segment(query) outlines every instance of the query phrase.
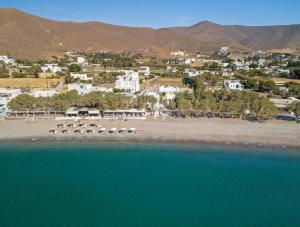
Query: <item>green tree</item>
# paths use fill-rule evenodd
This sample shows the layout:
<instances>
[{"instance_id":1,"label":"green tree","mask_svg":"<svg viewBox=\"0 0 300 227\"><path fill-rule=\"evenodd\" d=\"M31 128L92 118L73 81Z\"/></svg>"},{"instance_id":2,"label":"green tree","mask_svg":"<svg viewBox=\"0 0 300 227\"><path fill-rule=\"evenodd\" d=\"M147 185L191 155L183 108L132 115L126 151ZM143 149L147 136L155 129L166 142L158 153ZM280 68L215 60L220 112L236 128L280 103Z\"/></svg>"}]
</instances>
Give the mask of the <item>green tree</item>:
<instances>
[{"instance_id":1,"label":"green tree","mask_svg":"<svg viewBox=\"0 0 300 227\"><path fill-rule=\"evenodd\" d=\"M81 71L81 67L79 65L75 64L71 64L69 67L69 72L80 72Z\"/></svg>"},{"instance_id":2,"label":"green tree","mask_svg":"<svg viewBox=\"0 0 300 227\"><path fill-rule=\"evenodd\" d=\"M25 94L22 94L16 97L16 98L11 100L8 105L9 107L10 108L15 110L34 109L35 107L35 98L29 95Z\"/></svg>"},{"instance_id":3,"label":"green tree","mask_svg":"<svg viewBox=\"0 0 300 227\"><path fill-rule=\"evenodd\" d=\"M295 101L288 106L289 111L290 111L296 114L296 116L298 116L299 118L300 114L300 101Z\"/></svg>"},{"instance_id":4,"label":"green tree","mask_svg":"<svg viewBox=\"0 0 300 227\"><path fill-rule=\"evenodd\" d=\"M0 78L8 78L9 77L9 73L7 69L6 68L5 64L4 63L0 61Z\"/></svg>"}]
</instances>

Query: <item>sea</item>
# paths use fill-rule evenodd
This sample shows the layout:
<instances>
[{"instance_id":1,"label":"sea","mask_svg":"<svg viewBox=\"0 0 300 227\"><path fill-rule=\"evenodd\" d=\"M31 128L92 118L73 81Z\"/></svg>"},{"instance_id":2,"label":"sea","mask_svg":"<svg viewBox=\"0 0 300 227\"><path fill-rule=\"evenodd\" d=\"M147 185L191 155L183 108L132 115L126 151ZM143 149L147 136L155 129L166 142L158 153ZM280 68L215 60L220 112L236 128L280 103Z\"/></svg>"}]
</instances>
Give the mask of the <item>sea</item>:
<instances>
[{"instance_id":1,"label":"sea","mask_svg":"<svg viewBox=\"0 0 300 227\"><path fill-rule=\"evenodd\" d=\"M0 141L0 227L16 226L25 227L95 226L104 227L157 227L193 227L214 226L218 227L263 226L273 227L290 226L300 226L300 152L281 148L262 148L237 146L150 143L85 141Z\"/></svg>"}]
</instances>

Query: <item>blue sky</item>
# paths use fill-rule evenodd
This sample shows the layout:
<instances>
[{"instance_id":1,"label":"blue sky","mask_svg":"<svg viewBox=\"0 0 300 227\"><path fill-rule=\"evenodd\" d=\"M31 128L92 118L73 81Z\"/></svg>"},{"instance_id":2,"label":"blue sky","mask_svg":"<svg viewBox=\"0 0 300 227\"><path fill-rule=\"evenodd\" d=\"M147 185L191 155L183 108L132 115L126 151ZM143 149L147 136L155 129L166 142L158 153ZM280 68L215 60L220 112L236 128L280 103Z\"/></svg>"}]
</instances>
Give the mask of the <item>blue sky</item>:
<instances>
[{"instance_id":1,"label":"blue sky","mask_svg":"<svg viewBox=\"0 0 300 227\"><path fill-rule=\"evenodd\" d=\"M139 0L40 0L0 0L0 7L16 8L32 14L52 19L72 21L99 21L114 24L132 26L143 26L159 28L159 27L180 26L188 26L204 20L207 20L221 24L263 25L286 24L300 24L300 0L294 0L221 0Z\"/></svg>"}]
</instances>

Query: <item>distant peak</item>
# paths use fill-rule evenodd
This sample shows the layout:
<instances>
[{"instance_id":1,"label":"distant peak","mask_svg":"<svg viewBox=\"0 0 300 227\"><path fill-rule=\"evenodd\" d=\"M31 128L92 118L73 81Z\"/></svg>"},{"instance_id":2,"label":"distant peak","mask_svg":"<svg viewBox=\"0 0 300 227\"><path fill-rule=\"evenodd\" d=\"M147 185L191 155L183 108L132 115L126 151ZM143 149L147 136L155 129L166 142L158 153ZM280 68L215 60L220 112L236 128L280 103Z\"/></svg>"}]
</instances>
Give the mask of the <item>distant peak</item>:
<instances>
[{"instance_id":1,"label":"distant peak","mask_svg":"<svg viewBox=\"0 0 300 227\"><path fill-rule=\"evenodd\" d=\"M205 26L214 26L219 25L215 23L207 20L200 22L195 24L190 27L193 28L191 27Z\"/></svg>"}]
</instances>

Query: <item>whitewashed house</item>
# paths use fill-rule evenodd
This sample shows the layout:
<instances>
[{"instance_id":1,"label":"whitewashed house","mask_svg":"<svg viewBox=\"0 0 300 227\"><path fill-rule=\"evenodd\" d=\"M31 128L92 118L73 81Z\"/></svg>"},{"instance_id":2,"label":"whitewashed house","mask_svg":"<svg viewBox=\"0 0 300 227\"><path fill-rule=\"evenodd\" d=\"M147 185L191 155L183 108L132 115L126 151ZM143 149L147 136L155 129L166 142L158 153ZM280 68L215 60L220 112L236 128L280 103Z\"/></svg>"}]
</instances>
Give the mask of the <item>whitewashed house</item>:
<instances>
[{"instance_id":1,"label":"whitewashed house","mask_svg":"<svg viewBox=\"0 0 300 227\"><path fill-rule=\"evenodd\" d=\"M62 68L59 66L57 65L59 64L45 64L42 68L41 66L41 70L44 72L51 72L53 73L62 72Z\"/></svg>"},{"instance_id":2,"label":"whitewashed house","mask_svg":"<svg viewBox=\"0 0 300 227\"><path fill-rule=\"evenodd\" d=\"M229 54L229 47L221 47L218 52L218 56L219 55L225 56Z\"/></svg>"},{"instance_id":3,"label":"whitewashed house","mask_svg":"<svg viewBox=\"0 0 300 227\"><path fill-rule=\"evenodd\" d=\"M293 103L293 102L297 100L296 98L296 100L292 99L288 98L290 99L285 99L271 98L270 101L274 103L275 107L282 109L284 109L288 108L289 105Z\"/></svg>"},{"instance_id":4,"label":"whitewashed house","mask_svg":"<svg viewBox=\"0 0 300 227\"><path fill-rule=\"evenodd\" d=\"M125 70L121 72L125 74L124 75L118 76L118 78L115 83L115 89L122 90L126 92L135 93L140 91L139 77L138 72L137 72L130 70Z\"/></svg>"},{"instance_id":5,"label":"whitewashed house","mask_svg":"<svg viewBox=\"0 0 300 227\"><path fill-rule=\"evenodd\" d=\"M56 94L57 94L57 91L53 90L45 90L39 89L35 89L31 91L30 94L34 97L36 98L41 97L51 97Z\"/></svg>"},{"instance_id":6,"label":"whitewashed house","mask_svg":"<svg viewBox=\"0 0 300 227\"><path fill-rule=\"evenodd\" d=\"M194 58L188 58L184 60L184 63L188 65L193 63L197 60Z\"/></svg>"},{"instance_id":7,"label":"whitewashed house","mask_svg":"<svg viewBox=\"0 0 300 227\"><path fill-rule=\"evenodd\" d=\"M7 58L9 57L4 55L2 56L0 56L0 61L4 62L6 65L14 65L15 63L14 59Z\"/></svg>"},{"instance_id":8,"label":"whitewashed house","mask_svg":"<svg viewBox=\"0 0 300 227\"><path fill-rule=\"evenodd\" d=\"M171 100L175 99L176 95L176 93L180 92L180 88L179 87L165 86L160 86L159 89L159 94L166 100Z\"/></svg>"},{"instance_id":9,"label":"whitewashed house","mask_svg":"<svg viewBox=\"0 0 300 227\"><path fill-rule=\"evenodd\" d=\"M92 88L92 84L76 83L74 84L68 84L68 91L76 90L77 91L79 95L81 95L89 93Z\"/></svg>"},{"instance_id":10,"label":"whitewashed house","mask_svg":"<svg viewBox=\"0 0 300 227\"><path fill-rule=\"evenodd\" d=\"M266 59L261 58L259 59L258 59L257 63L259 67L264 67L266 63Z\"/></svg>"},{"instance_id":11,"label":"whitewashed house","mask_svg":"<svg viewBox=\"0 0 300 227\"><path fill-rule=\"evenodd\" d=\"M216 75L218 73L216 71L208 70L199 70L199 75L202 75L206 73L209 73L213 75Z\"/></svg>"},{"instance_id":12,"label":"whitewashed house","mask_svg":"<svg viewBox=\"0 0 300 227\"><path fill-rule=\"evenodd\" d=\"M157 99L155 100L157 101L155 105L154 104L154 108L158 109L160 106L160 96L159 92L153 91L147 91L142 95L147 96L151 96Z\"/></svg>"},{"instance_id":13,"label":"whitewashed house","mask_svg":"<svg viewBox=\"0 0 300 227\"><path fill-rule=\"evenodd\" d=\"M86 61L87 60L83 57L77 57L77 63L80 64L84 64Z\"/></svg>"},{"instance_id":14,"label":"whitewashed house","mask_svg":"<svg viewBox=\"0 0 300 227\"><path fill-rule=\"evenodd\" d=\"M167 66L166 71L167 72L174 73L178 72L177 68L175 66L174 68L170 66Z\"/></svg>"},{"instance_id":15,"label":"whitewashed house","mask_svg":"<svg viewBox=\"0 0 300 227\"><path fill-rule=\"evenodd\" d=\"M285 73L288 74L290 73L290 70L288 69L283 69L277 68L279 69L276 69L274 73L278 75L281 74Z\"/></svg>"},{"instance_id":16,"label":"whitewashed house","mask_svg":"<svg viewBox=\"0 0 300 227\"><path fill-rule=\"evenodd\" d=\"M195 69L185 69L185 72L188 76L190 78L200 75L199 71L198 71Z\"/></svg>"},{"instance_id":17,"label":"whitewashed house","mask_svg":"<svg viewBox=\"0 0 300 227\"><path fill-rule=\"evenodd\" d=\"M81 81L93 81L93 78L92 77L88 77L88 75L86 74L75 73L71 73L70 76L75 79L77 79Z\"/></svg>"},{"instance_id":18,"label":"whitewashed house","mask_svg":"<svg viewBox=\"0 0 300 227\"><path fill-rule=\"evenodd\" d=\"M173 51L175 52L171 52L171 56L183 56L186 54L182 51Z\"/></svg>"},{"instance_id":19,"label":"whitewashed house","mask_svg":"<svg viewBox=\"0 0 300 227\"><path fill-rule=\"evenodd\" d=\"M4 115L8 108L7 106L10 101L15 98L22 93L20 89L12 89L0 88L0 115Z\"/></svg>"},{"instance_id":20,"label":"whitewashed house","mask_svg":"<svg viewBox=\"0 0 300 227\"><path fill-rule=\"evenodd\" d=\"M143 66L139 68L138 73L145 76L149 76L150 74L150 67L146 66Z\"/></svg>"},{"instance_id":21,"label":"whitewashed house","mask_svg":"<svg viewBox=\"0 0 300 227\"><path fill-rule=\"evenodd\" d=\"M227 89L233 90L237 90L242 91L244 89L244 85L241 84L239 80L224 80L223 83L223 87Z\"/></svg>"},{"instance_id":22,"label":"whitewashed house","mask_svg":"<svg viewBox=\"0 0 300 227\"><path fill-rule=\"evenodd\" d=\"M76 90L80 96L81 95L87 94L91 92L113 92L113 90L112 88L100 87L95 87L91 85L93 84L79 83L76 83L72 84L68 84L68 91Z\"/></svg>"},{"instance_id":23,"label":"whitewashed house","mask_svg":"<svg viewBox=\"0 0 300 227\"><path fill-rule=\"evenodd\" d=\"M221 75L224 77L229 77L234 76L234 73L231 69L227 68L223 68Z\"/></svg>"},{"instance_id":24,"label":"whitewashed house","mask_svg":"<svg viewBox=\"0 0 300 227\"><path fill-rule=\"evenodd\" d=\"M222 63L222 67L225 68L226 68L231 64L229 63Z\"/></svg>"}]
</instances>

